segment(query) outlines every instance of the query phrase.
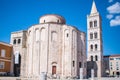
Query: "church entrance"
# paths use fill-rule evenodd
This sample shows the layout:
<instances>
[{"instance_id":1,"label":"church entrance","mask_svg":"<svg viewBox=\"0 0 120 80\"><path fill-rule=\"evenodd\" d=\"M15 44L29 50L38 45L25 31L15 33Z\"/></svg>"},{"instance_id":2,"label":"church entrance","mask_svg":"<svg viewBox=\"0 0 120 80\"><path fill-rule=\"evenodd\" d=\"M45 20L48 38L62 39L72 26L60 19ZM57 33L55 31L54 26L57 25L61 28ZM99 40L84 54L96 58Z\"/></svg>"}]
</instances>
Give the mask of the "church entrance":
<instances>
[{"instance_id":1,"label":"church entrance","mask_svg":"<svg viewBox=\"0 0 120 80\"><path fill-rule=\"evenodd\" d=\"M52 75L56 74L56 66L52 66Z\"/></svg>"},{"instance_id":2,"label":"church entrance","mask_svg":"<svg viewBox=\"0 0 120 80\"><path fill-rule=\"evenodd\" d=\"M15 53L14 61L15 59L14 68L14 75L16 76L20 76L20 72L21 60L21 56L18 52L16 55Z\"/></svg>"}]
</instances>

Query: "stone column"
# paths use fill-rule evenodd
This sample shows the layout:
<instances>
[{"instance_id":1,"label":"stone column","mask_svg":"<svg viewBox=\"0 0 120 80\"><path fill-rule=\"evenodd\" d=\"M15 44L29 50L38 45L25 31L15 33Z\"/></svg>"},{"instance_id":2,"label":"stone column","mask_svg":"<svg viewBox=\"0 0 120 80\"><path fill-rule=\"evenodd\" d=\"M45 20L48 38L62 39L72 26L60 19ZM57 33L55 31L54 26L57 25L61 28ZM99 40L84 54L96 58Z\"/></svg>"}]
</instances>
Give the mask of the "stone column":
<instances>
[{"instance_id":1,"label":"stone column","mask_svg":"<svg viewBox=\"0 0 120 80\"><path fill-rule=\"evenodd\" d=\"M12 53L11 56L11 62L10 75L13 76L14 76L14 53Z\"/></svg>"},{"instance_id":2,"label":"stone column","mask_svg":"<svg viewBox=\"0 0 120 80\"><path fill-rule=\"evenodd\" d=\"M21 65L20 76L23 77L26 75L26 69L25 71L26 63L25 64L26 60L25 57L26 59L26 48L22 48L23 52L22 50L21 57Z\"/></svg>"},{"instance_id":3,"label":"stone column","mask_svg":"<svg viewBox=\"0 0 120 80\"><path fill-rule=\"evenodd\" d=\"M94 69L91 69L91 80L94 80Z\"/></svg>"},{"instance_id":4,"label":"stone column","mask_svg":"<svg viewBox=\"0 0 120 80\"><path fill-rule=\"evenodd\" d=\"M83 68L80 68L80 79L83 79Z\"/></svg>"}]
</instances>

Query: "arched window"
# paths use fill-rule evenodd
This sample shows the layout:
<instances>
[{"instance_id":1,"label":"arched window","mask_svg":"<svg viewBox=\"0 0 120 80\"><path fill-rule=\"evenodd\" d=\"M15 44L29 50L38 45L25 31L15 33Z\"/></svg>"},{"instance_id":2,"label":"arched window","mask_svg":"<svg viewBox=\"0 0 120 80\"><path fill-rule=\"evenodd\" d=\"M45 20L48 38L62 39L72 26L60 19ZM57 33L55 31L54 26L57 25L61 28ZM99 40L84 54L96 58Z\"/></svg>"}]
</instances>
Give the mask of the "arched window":
<instances>
[{"instance_id":1,"label":"arched window","mask_svg":"<svg viewBox=\"0 0 120 80\"><path fill-rule=\"evenodd\" d=\"M93 33L90 33L90 39L93 39Z\"/></svg>"},{"instance_id":2,"label":"arched window","mask_svg":"<svg viewBox=\"0 0 120 80\"><path fill-rule=\"evenodd\" d=\"M73 61L73 68L75 65L75 61Z\"/></svg>"},{"instance_id":3,"label":"arched window","mask_svg":"<svg viewBox=\"0 0 120 80\"><path fill-rule=\"evenodd\" d=\"M95 61L98 61L98 56L96 54L95 59Z\"/></svg>"},{"instance_id":4,"label":"arched window","mask_svg":"<svg viewBox=\"0 0 120 80\"><path fill-rule=\"evenodd\" d=\"M93 50L93 45L90 45L90 48L92 52Z\"/></svg>"},{"instance_id":5,"label":"arched window","mask_svg":"<svg viewBox=\"0 0 120 80\"><path fill-rule=\"evenodd\" d=\"M18 44L22 43L21 42L21 39L18 39Z\"/></svg>"},{"instance_id":6,"label":"arched window","mask_svg":"<svg viewBox=\"0 0 120 80\"><path fill-rule=\"evenodd\" d=\"M95 19L94 23L94 27L97 27L97 21Z\"/></svg>"},{"instance_id":7,"label":"arched window","mask_svg":"<svg viewBox=\"0 0 120 80\"><path fill-rule=\"evenodd\" d=\"M57 23L59 23L59 20L57 20Z\"/></svg>"},{"instance_id":8,"label":"arched window","mask_svg":"<svg viewBox=\"0 0 120 80\"><path fill-rule=\"evenodd\" d=\"M51 34L52 34L51 39L53 42L56 42L58 38L57 39L57 34L54 30Z\"/></svg>"},{"instance_id":9,"label":"arched window","mask_svg":"<svg viewBox=\"0 0 120 80\"><path fill-rule=\"evenodd\" d=\"M97 36L97 32L94 33L94 37L96 40Z\"/></svg>"},{"instance_id":10,"label":"arched window","mask_svg":"<svg viewBox=\"0 0 120 80\"><path fill-rule=\"evenodd\" d=\"M69 40L69 30L65 30L65 40Z\"/></svg>"},{"instance_id":11,"label":"arched window","mask_svg":"<svg viewBox=\"0 0 120 80\"><path fill-rule=\"evenodd\" d=\"M94 27L93 26L93 24L91 20L89 23L90 24L90 28Z\"/></svg>"},{"instance_id":12,"label":"arched window","mask_svg":"<svg viewBox=\"0 0 120 80\"><path fill-rule=\"evenodd\" d=\"M45 19L44 22L45 24Z\"/></svg>"},{"instance_id":13,"label":"arched window","mask_svg":"<svg viewBox=\"0 0 120 80\"><path fill-rule=\"evenodd\" d=\"M16 44L16 39L14 39L13 42L13 44Z\"/></svg>"},{"instance_id":14,"label":"arched window","mask_svg":"<svg viewBox=\"0 0 120 80\"><path fill-rule=\"evenodd\" d=\"M98 47L96 43L95 45L95 50L97 50L97 46Z\"/></svg>"},{"instance_id":15,"label":"arched window","mask_svg":"<svg viewBox=\"0 0 120 80\"><path fill-rule=\"evenodd\" d=\"M91 61L93 61L93 56L91 56Z\"/></svg>"},{"instance_id":16,"label":"arched window","mask_svg":"<svg viewBox=\"0 0 120 80\"><path fill-rule=\"evenodd\" d=\"M68 32L67 34L67 38L69 36Z\"/></svg>"}]
</instances>

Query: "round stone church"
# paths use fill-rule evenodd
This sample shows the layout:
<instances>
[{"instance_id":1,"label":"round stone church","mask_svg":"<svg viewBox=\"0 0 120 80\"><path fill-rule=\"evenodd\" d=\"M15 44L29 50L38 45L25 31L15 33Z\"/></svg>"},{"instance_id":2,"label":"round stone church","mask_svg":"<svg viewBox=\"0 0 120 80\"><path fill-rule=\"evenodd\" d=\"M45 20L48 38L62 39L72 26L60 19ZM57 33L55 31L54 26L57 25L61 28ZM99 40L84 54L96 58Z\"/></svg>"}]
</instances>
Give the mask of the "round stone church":
<instances>
[{"instance_id":1,"label":"round stone church","mask_svg":"<svg viewBox=\"0 0 120 80\"><path fill-rule=\"evenodd\" d=\"M61 16L53 14L43 15L39 20L39 24L34 25L29 28L29 29L25 31L21 31L13 32L11 35L11 43L14 43L14 40L16 40L16 44L13 44L14 51L14 55L19 53L21 58L21 59L18 64L21 64L21 66L19 66L20 70L20 75L26 77L39 77L41 73L43 73L47 74L48 77L58 77L62 78L77 77L80 75L80 68L82 68L83 76L86 76L86 37L85 33L77 29L76 27L72 26L66 24L66 19ZM20 43L18 45L17 42L18 38L20 39Z\"/></svg>"}]
</instances>

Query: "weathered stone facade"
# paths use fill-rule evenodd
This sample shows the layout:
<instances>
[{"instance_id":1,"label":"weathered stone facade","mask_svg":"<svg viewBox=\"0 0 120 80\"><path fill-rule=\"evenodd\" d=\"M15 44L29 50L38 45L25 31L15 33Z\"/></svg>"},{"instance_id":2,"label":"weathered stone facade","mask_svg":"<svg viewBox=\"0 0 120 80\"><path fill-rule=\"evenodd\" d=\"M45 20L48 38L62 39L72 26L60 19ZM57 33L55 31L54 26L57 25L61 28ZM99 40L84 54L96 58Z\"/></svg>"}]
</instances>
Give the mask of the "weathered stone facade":
<instances>
[{"instance_id":1,"label":"weathered stone facade","mask_svg":"<svg viewBox=\"0 0 120 80\"><path fill-rule=\"evenodd\" d=\"M58 77L59 76L60 78L75 77L79 76L80 68L83 68L83 75L85 78L86 74L86 36L84 32L79 31L76 27L70 26L65 24L66 22L64 18L58 15L50 14L52 15L45 15L40 18L40 23L36 25L31 26L27 31L28 32L21 31L21 35L22 34L21 38L23 44L19 45L13 45L14 51L14 52L18 51L23 54L21 54L21 76L26 77L39 77L42 72L47 73L48 76ZM11 38L11 42L12 44L15 37L20 37L17 32L16 33L12 33ZM25 34L25 37L22 37L22 36L24 36Z\"/></svg>"}]
</instances>

